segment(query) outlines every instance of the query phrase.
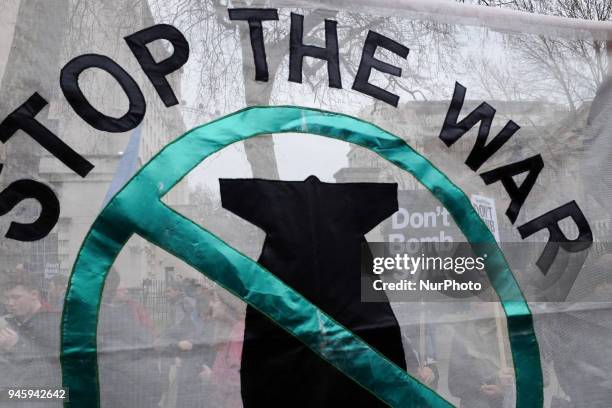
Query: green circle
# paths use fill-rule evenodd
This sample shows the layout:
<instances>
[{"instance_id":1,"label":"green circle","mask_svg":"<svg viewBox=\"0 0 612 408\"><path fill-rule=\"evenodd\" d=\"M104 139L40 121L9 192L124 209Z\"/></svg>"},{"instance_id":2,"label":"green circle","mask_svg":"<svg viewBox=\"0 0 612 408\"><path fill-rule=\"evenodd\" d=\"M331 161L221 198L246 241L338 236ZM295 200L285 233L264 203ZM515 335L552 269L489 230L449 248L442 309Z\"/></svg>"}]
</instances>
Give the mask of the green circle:
<instances>
[{"instance_id":1,"label":"green circle","mask_svg":"<svg viewBox=\"0 0 612 408\"><path fill-rule=\"evenodd\" d=\"M450 407L448 402L395 365L258 264L238 252L213 235L163 204L160 199L196 166L210 155L233 143L259 135L275 133L305 133L330 137L363 146L415 176L447 209L470 243L490 244L485 264L489 278L500 299L507 317L509 337L515 369L518 407L537 407L543 404L543 384L538 345L530 311L495 239L471 205L467 196L433 165L399 138L374 125L346 115L299 107L281 106L247 108L189 131L168 145L144 166L108 204L94 222L77 256L66 295L62 319L61 363L64 385L69 388L71 407L99 407L96 333L101 296L106 274L128 239L137 234L180 258L269 317L337 368L390 406L398 407L415 406ZM328 342L330 347L320 347ZM317 317L316 326L311 322Z\"/></svg>"}]
</instances>

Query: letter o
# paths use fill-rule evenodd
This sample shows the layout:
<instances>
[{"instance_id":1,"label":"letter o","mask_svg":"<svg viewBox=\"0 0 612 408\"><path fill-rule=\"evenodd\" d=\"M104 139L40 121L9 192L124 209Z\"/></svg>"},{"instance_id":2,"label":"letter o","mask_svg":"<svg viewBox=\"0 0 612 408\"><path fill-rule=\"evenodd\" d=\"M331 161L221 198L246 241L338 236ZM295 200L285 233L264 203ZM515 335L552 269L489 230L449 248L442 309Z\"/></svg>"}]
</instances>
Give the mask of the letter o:
<instances>
[{"instance_id":1,"label":"letter o","mask_svg":"<svg viewBox=\"0 0 612 408\"><path fill-rule=\"evenodd\" d=\"M86 54L74 58L62 68L60 76L60 86L65 97L75 112L91 126L99 130L116 133L128 131L137 127L144 117L146 110L146 104L144 96L134 79L118 64L108 57L96 54ZM78 79L81 73L90 68L95 68L101 69L111 75L119 84L125 93L129 101L128 111L121 117L117 118L105 115L92 106L86 98L79 86Z\"/></svg>"},{"instance_id":2,"label":"letter o","mask_svg":"<svg viewBox=\"0 0 612 408\"><path fill-rule=\"evenodd\" d=\"M423 215L422 213L418 212L414 212L410 214L410 223L411 227L416 228L420 228L422 227L424 222Z\"/></svg>"}]
</instances>

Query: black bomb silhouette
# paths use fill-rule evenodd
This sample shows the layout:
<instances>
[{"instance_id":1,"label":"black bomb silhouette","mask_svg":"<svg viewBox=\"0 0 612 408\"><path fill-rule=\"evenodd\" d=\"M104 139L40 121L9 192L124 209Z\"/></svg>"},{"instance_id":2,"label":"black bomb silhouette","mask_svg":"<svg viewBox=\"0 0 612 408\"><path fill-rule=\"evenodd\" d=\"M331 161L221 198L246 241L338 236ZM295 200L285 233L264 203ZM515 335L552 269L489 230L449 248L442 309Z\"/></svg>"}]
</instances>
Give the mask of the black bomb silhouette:
<instances>
[{"instance_id":1,"label":"black bomb silhouette","mask_svg":"<svg viewBox=\"0 0 612 408\"><path fill-rule=\"evenodd\" d=\"M262 229L267 233L261 256L258 262L321 309L404 369L406 365L399 325L384 294L381 302L371 303L361 302L362 258L362 245L366 242L364 234L398 210L396 184L362 183L322 183L313 175L302 181L279 181L256 179L220 179L222 206ZM386 406L382 402L320 357L298 340L275 324L265 316L249 306L246 316L241 373L242 398L245 408L258 407L329 407L336 406L369 407Z\"/></svg>"}]
</instances>

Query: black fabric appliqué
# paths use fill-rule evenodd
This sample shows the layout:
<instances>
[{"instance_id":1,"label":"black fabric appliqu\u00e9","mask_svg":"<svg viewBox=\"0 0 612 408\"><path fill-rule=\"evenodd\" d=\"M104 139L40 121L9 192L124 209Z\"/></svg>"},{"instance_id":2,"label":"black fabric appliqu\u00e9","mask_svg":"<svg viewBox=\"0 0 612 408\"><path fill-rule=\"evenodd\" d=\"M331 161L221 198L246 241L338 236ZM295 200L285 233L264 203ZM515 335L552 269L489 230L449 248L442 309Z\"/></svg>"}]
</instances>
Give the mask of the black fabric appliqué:
<instances>
[{"instance_id":1,"label":"black fabric appliqu\u00e9","mask_svg":"<svg viewBox=\"0 0 612 408\"><path fill-rule=\"evenodd\" d=\"M329 87L341 89L342 87L339 63L339 53L337 31L337 21L325 19L325 47L320 47L303 44L304 20L304 16L299 14L291 13L290 44L289 81L298 83L302 83L302 67L304 57L311 57L327 61L329 83Z\"/></svg>"},{"instance_id":2,"label":"black fabric appliqu\u00e9","mask_svg":"<svg viewBox=\"0 0 612 408\"><path fill-rule=\"evenodd\" d=\"M324 311L402 368L406 366L399 325L387 300L374 303L361 302L361 279L373 279L361 273L361 245L366 242L364 235L370 230L398 209L396 184L361 183L322 183L313 175L303 181L277 181L257 179L220 179L220 188L223 207L263 229L267 234L259 263ZM247 307L241 373L241 384L244 407L383 407L383 403L255 309Z\"/></svg>"},{"instance_id":3,"label":"black fabric appliqu\u00e9","mask_svg":"<svg viewBox=\"0 0 612 408\"><path fill-rule=\"evenodd\" d=\"M41 211L38 219L31 223L11 222L10 226L5 236L8 238L26 242L40 240L49 234L58 221L60 213L60 205L56 195L48 186L37 181L24 179L13 182L4 190L0 194L0 216L3 216L9 212L21 202L27 199L34 199L38 201L41 206Z\"/></svg>"},{"instance_id":4,"label":"black fabric appliqu\u00e9","mask_svg":"<svg viewBox=\"0 0 612 408\"><path fill-rule=\"evenodd\" d=\"M401 68L395 66L377 59L374 56L377 48L382 47L394 53L404 59L408 57L409 48L391 39L373 31L369 31L364 46L360 64L355 79L352 89L363 93L385 102L395 107L398 107L399 96L372 84L369 81L372 69L398 77L400 77L402 72Z\"/></svg>"},{"instance_id":5,"label":"black fabric appliqu\u00e9","mask_svg":"<svg viewBox=\"0 0 612 408\"><path fill-rule=\"evenodd\" d=\"M18 130L22 130L30 136L44 148L56 157L63 163L80 176L85 177L95 166L71 148L34 117L49 103L40 95L34 92L27 101L5 118L0 124L0 141L6 143Z\"/></svg>"},{"instance_id":6,"label":"black fabric appliqu\u00e9","mask_svg":"<svg viewBox=\"0 0 612 408\"><path fill-rule=\"evenodd\" d=\"M91 126L98 130L117 133L131 130L137 127L143 119L146 111L146 101L139 87L133 78L120 66L107 56L95 54L87 54L76 57L66 64L61 71L60 78L60 86L65 97L75 112ZM122 117L116 118L104 114L90 104L80 87L78 81L80 74L90 68L99 68L111 75L119 84L127 96L129 103L128 111Z\"/></svg>"},{"instance_id":7,"label":"black fabric appliqu\u00e9","mask_svg":"<svg viewBox=\"0 0 612 408\"><path fill-rule=\"evenodd\" d=\"M516 123L510 120L491 141L487 143L487 139L491 130L496 111L492 106L484 102L466 116L460 122L458 118L464 103L466 92L466 88L457 82L455 88L439 137L447 146L451 146L477 124L480 122L476 141L465 162L470 169L476 171L495 153L521 128Z\"/></svg>"},{"instance_id":8,"label":"black fabric appliqu\u00e9","mask_svg":"<svg viewBox=\"0 0 612 408\"><path fill-rule=\"evenodd\" d=\"M168 75L182 67L187 61L189 57L189 45L186 39L180 31L173 26L166 24L158 24L125 37L124 39L145 73L153 85L166 107L174 106L179 103L166 77ZM164 39L171 43L173 48L173 53L162 61L156 62L147 45L155 41Z\"/></svg>"},{"instance_id":9,"label":"black fabric appliqu\u00e9","mask_svg":"<svg viewBox=\"0 0 612 408\"><path fill-rule=\"evenodd\" d=\"M276 9L239 8L228 10L230 20L237 21L247 21L249 26L249 32L252 51L254 59L256 75L254 80L265 82L269 80L268 68L264 41L262 21L271 21L278 20L278 13Z\"/></svg>"},{"instance_id":10,"label":"black fabric appliqu\u00e9","mask_svg":"<svg viewBox=\"0 0 612 408\"><path fill-rule=\"evenodd\" d=\"M543 251L536 263L545 276L556 258L559 248L561 248L569 252L579 252L588 248L592 245L593 239L592 231L584 215L575 201L571 201L532 220L518 227L518 231L522 239L526 238L541 230L546 229L549 231L549 236L548 241ZM560 227L558 223L568 217L572 219L578 228L578 236L574 239L568 239Z\"/></svg>"},{"instance_id":11,"label":"black fabric appliqu\u00e9","mask_svg":"<svg viewBox=\"0 0 612 408\"><path fill-rule=\"evenodd\" d=\"M480 175L486 185L501 181L511 200L511 202L506 212L508 218L514 224L518 216L520 210L536 182L537 178L544 166L543 158L538 154L527 159L499 167L495 169L485 172ZM526 172L529 172L519 187L513 177Z\"/></svg>"}]
</instances>

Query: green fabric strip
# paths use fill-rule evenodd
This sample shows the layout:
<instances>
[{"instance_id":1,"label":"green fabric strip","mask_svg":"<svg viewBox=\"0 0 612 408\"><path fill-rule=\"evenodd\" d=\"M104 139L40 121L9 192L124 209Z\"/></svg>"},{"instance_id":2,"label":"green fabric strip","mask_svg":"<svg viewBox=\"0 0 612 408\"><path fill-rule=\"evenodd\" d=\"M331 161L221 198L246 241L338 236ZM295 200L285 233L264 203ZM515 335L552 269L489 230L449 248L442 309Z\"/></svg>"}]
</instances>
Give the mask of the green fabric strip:
<instances>
[{"instance_id":1,"label":"green fabric strip","mask_svg":"<svg viewBox=\"0 0 612 408\"><path fill-rule=\"evenodd\" d=\"M210 155L233 143L261 134L294 132L326 136L360 145L373 151L415 176L448 210L470 243L487 244L486 270L506 313L517 383L517 406L522 408L543 406L543 386L539 352L530 311L504 258L492 235L475 211L466 195L429 162L399 138L369 123L344 115L297 107L255 107L242 110L188 132L170 144L140 170L99 215L86 238L75 263L65 301L62 323L61 357L64 385L70 389L70 407L99 407L99 390L97 370L96 332L101 295L105 277L116 257L132 234L137 234L180 258L269 317L321 356L383 401L394 407L450 407L449 403L388 360L262 267L238 252L210 233L165 206L160 199L191 170Z\"/></svg>"}]
</instances>

